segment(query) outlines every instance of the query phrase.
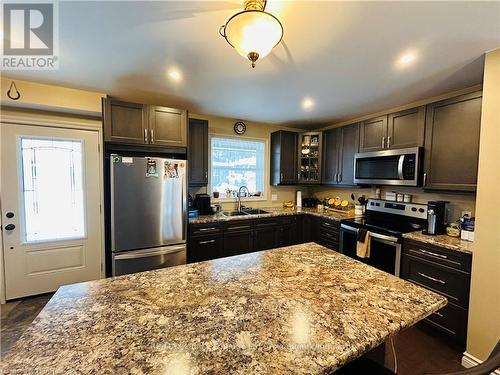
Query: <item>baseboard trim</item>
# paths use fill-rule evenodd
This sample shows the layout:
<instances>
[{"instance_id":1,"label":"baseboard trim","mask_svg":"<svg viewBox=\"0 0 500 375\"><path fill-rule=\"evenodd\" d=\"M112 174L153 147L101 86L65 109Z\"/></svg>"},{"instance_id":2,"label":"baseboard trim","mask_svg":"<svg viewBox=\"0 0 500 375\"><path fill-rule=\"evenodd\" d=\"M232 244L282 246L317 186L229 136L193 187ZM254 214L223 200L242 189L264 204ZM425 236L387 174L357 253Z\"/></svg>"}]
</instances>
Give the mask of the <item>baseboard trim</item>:
<instances>
[{"instance_id":1,"label":"baseboard trim","mask_svg":"<svg viewBox=\"0 0 500 375\"><path fill-rule=\"evenodd\" d=\"M470 368L478 365L482 363L482 361L477 358L466 352L464 352L463 355L461 363L463 367L468 368ZM500 375L500 369L499 371L498 369L491 373L491 375Z\"/></svg>"}]
</instances>

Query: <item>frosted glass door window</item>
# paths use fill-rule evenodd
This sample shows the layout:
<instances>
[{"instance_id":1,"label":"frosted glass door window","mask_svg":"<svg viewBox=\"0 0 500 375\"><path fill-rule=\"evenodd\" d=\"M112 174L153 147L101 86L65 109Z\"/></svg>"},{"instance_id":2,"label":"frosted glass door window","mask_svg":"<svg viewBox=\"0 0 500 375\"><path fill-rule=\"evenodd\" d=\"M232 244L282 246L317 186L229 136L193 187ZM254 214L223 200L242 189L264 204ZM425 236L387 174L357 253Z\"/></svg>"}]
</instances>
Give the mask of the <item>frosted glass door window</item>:
<instances>
[{"instance_id":1,"label":"frosted glass door window","mask_svg":"<svg viewBox=\"0 0 500 375\"><path fill-rule=\"evenodd\" d=\"M22 171L21 194L24 211L24 242L35 242L81 238L85 237L85 223L82 163L82 142L59 139L47 139L21 138Z\"/></svg>"}]
</instances>

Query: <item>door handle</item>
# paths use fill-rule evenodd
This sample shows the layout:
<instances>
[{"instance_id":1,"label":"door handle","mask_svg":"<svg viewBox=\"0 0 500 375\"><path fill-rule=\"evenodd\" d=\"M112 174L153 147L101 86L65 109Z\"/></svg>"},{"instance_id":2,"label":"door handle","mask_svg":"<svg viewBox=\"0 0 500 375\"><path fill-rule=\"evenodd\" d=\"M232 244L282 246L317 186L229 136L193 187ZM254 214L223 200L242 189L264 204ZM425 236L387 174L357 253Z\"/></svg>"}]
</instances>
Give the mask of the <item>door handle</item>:
<instances>
[{"instance_id":1,"label":"door handle","mask_svg":"<svg viewBox=\"0 0 500 375\"><path fill-rule=\"evenodd\" d=\"M383 138L382 136L382 148L385 148L385 137L386 139L385 135Z\"/></svg>"},{"instance_id":2,"label":"door handle","mask_svg":"<svg viewBox=\"0 0 500 375\"><path fill-rule=\"evenodd\" d=\"M152 129L150 129L151 142L153 145L154 141L154 130Z\"/></svg>"},{"instance_id":3,"label":"door handle","mask_svg":"<svg viewBox=\"0 0 500 375\"><path fill-rule=\"evenodd\" d=\"M391 136L388 136L387 141L387 148L390 148L391 138Z\"/></svg>"},{"instance_id":4,"label":"door handle","mask_svg":"<svg viewBox=\"0 0 500 375\"><path fill-rule=\"evenodd\" d=\"M147 143L148 143L148 133L147 129L144 129L144 142Z\"/></svg>"},{"instance_id":5,"label":"door handle","mask_svg":"<svg viewBox=\"0 0 500 375\"><path fill-rule=\"evenodd\" d=\"M280 173L280 179L282 183L283 180L283 173Z\"/></svg>"},{"instance_id":6,"label":"door handle","mask_svg":"<svg viewBox=\"0 0 500 375\"><path fill-rule=\"evenodd\" d=\"M8 224L5 226L5 230L6 230L10 231L15 229L15 225L13 224Z\"/></svg>"},{"instance_id":7,"label":"door handle","mask_svg":"<svg viewBox=\"0 0 500 375\"><path fill-rule=\"evenodd\" d=\"M427 173L424 173L423 176L423 186L425 187L427 184Z\"/></svg>"},{"instance_id":8,"label":"door handle","mask_svg":"<svg viewBox=\"0 0 500 375\"><path fill-rule=\"evenodd\" d=\"M338 182L339 184L342 180L342 173L339 173L338 176Z\"/></svg>"}]
</instances>

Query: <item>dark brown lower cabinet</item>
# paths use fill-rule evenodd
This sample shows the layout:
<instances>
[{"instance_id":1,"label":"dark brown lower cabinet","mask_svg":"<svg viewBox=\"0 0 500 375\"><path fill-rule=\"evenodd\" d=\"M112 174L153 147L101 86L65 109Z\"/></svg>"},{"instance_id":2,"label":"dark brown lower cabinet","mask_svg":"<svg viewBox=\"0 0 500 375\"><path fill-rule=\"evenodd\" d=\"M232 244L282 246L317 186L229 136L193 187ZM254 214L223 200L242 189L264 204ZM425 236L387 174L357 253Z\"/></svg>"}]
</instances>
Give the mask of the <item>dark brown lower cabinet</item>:
<instances>
[{"instance_id":1,"label":"dark brown lower cabinet","mask_svg":"<svg viewBox=\"0 0 500 375\"><path fill-rule=\"evenodd\" d=\"M223 239L222 235L207 235L209 236L192 237L189 245L188 258L188 262L191 263L210 260L222 257Z\"/></svg>"},{"instance_id":2,"label":"dark brown lower cabinet","mask_svg":"<svg viewBox=\"0 0 500 375\"><path fill-rule=\"evenodd\" d=\"M265 250L308 242L317 242L336 250L338 249L338 230L339 222L324 220L323 224L319 217L308 215L292 215L272 218L234 220L226 222L219 222L189 225L188 252L188 262L195 262ZM320 232L325 232L329 241L320 241Z\"/></svg>"},{"instance_id":3,"label":"dark brown lower cabinet","mask_svg":"<svg viewBox=\"0 0 500 375\"><path fill-rule=\"evenodd\" d=\"M401 273L401 277L420 286L442 295L448 299L448 305L426 319L427 323L440 331L456 340L460 345L465 346L467 331L467 322L469 299L471 263L471 255L439 247L412 241L405 240L403 246Z\"/></svg>"},{"instance_id":4,"label":"dark brown lower cabinet","mask_svg":"<svg viewBox=\"0 0 500 375\"><path fill-rule=\"evenodd\" d=\"M224 234L223 257L231 256L249 253L255 251L253 247L253 231L249 230L245 230L243 231L235 231L229 232Z\"/></svg>"}]
</instances>

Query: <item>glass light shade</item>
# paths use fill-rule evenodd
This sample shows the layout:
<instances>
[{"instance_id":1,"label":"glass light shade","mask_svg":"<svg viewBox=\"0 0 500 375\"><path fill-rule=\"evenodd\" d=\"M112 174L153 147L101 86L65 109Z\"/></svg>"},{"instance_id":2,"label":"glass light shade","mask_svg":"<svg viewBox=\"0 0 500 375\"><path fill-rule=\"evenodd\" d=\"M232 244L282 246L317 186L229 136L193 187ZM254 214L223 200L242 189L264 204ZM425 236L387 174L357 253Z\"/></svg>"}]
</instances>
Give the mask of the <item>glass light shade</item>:
<instances>
[{"instance_id":1,"label":"glass light shade","mask_svg":"<svg viewBox=\"0 0 500 375\"><path fill-rule=\"evenodd\" d=\"M283 29L281 23L272 15L262 11L252 10L239 13L232 17L227 23L224 30L227 41L236 49L239 54L245 58L251 53L258 53L258 57L261 58L269 54L274 47L281 41L283 34Z\"/></svg>"}]
</instances>

